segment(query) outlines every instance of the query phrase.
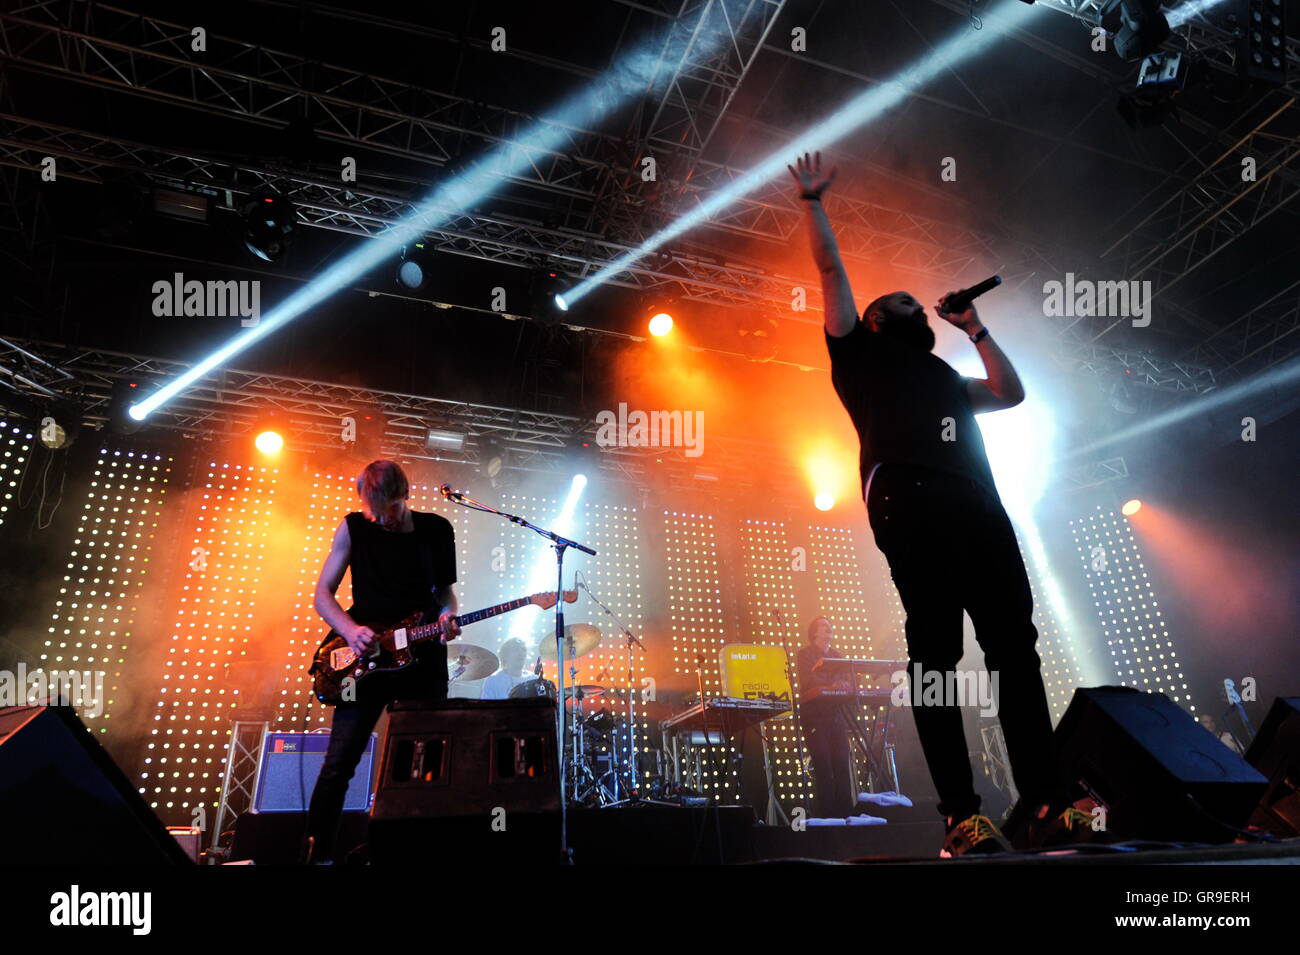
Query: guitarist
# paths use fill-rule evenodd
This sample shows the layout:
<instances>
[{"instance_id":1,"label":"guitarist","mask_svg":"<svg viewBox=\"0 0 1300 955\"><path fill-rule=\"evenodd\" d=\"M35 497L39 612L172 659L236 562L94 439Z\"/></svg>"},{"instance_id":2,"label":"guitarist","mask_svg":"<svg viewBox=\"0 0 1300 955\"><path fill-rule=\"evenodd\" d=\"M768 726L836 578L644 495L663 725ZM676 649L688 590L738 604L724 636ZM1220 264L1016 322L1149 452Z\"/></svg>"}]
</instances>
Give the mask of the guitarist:
<instances>
[{"instance_id":1,"label":"guitarist","mask_svg":"<svg viewBox=\"0 0 1300 955\"><path fill-rule=\"evenodd\" d=\"M359 621L394 624L418 610L441 622L452 640L458 635L454 533L450 522L437 514L414 512L409 506L409 482L401 467L391 460L376 460L367 465L356 482L364 510L348 514L337 530L315 588L314 609L359 654L367 654L375 647L375 631ZM359 687L356 701L339 703L334 709L330 742L310 803L307 830L309 863L329 862L348 785L376 724L388 703L398 698L447 698L447 656L444 642L432 641L415 648L415 664L384 683L382 692ZM334 596L348 567L352 570L353 606L345 612Z\"/></svg>"}]
</instances>

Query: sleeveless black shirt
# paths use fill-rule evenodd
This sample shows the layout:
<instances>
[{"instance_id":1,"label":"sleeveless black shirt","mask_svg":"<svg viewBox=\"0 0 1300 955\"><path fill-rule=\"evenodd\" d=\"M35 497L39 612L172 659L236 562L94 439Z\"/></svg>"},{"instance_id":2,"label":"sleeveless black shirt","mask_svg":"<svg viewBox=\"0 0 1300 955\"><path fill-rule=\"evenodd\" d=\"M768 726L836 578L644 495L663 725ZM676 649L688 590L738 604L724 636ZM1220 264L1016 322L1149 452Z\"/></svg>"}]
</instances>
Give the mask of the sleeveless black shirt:
<instances>
[{"instance_id":1,"label":"sleeveless black shirt","mask_svg":"<svg viewBox=\"0 0 1300 955\"><path fill-rule=\"evenodd\" d=\"M457 582L454 531L449 521L439 515L412 511L414 530L410 532L390 531L369 520L360 512L349 513L346 518L351 543L350 564L352 575L353 606L347 612L358 623L392 625L416 611L434 611L433 590Z\"/></svg>"}]
</instances>

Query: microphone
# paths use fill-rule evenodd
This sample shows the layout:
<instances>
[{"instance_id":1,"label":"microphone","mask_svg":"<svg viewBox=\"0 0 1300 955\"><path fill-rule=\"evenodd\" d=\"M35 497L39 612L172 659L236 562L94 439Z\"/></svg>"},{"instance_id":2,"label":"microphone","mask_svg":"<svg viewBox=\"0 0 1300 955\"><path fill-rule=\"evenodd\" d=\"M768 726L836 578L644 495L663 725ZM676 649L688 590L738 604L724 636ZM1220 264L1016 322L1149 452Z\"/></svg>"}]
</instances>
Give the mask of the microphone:
<instances>
[{"instance_id":1,"label":"microphone","mask_svg":"<svg viewBox=\"0 0 1300 955\"><path fill-rule=\"evenodd\" d=\"M998 275L994 275L989 278L969 288L954 292L942 302L943 310L950 313L962 312L969 308L974 299L1002 284L1002 278Z\"/></svg>"},{"instance_id":2,"label":"microphone","mask_svg":"<svg viewBox=\"0 0 1300 955\"><path fill-rule=\"evenodd\" d=\"M446 499L460 501L464 496L463 492L454 490L450 485L444 483L439 488L441 495Z\"/></svg>"}]
</instances>

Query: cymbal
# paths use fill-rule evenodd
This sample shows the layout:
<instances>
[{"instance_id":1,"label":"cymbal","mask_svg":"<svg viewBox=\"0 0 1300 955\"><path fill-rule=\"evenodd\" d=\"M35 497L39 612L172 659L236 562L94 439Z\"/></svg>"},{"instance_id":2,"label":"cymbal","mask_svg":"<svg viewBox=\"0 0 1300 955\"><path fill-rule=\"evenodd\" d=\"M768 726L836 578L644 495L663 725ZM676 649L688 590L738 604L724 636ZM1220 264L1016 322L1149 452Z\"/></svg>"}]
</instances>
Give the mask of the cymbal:
<instances>
[{"instance_id":1,"label":"cymbal","mask_svg":"<svg viewBox=\"0 0 1300 955\"><path fill-rule=\"evenodd\" d=\"M564 693L566 699L571 699L575 697L586 699L598 697L606 692L605 687L598 685L579 685L577 686L566 686Z\"/></svg>"},{"instance_id":2,"label":"cymbal","mask_svg":"<svg viewBox=\"0 0 1300 955\"><path fill-rule=\"evenodd\" d=\"M448 661L448 678L452 681L469 681L481 679L490 675L499 668L499 660L496 654L478 645L455 641L447 645Z\"/></svg>"},{"instance_id":3,"label":"cymbal","mask_svg":"<svg viewBox=\"0 0 1300 955\"><path fill-rule=\"evenodd\" d=\"M599 645L602 639L601 631L590 624L573 624L565 628L566 645L564 649L565 659L571 660L589 653ZM555 640L553 636L541 638L538 655L550 662L556 660Z\"/></svg>"}]
</instances>

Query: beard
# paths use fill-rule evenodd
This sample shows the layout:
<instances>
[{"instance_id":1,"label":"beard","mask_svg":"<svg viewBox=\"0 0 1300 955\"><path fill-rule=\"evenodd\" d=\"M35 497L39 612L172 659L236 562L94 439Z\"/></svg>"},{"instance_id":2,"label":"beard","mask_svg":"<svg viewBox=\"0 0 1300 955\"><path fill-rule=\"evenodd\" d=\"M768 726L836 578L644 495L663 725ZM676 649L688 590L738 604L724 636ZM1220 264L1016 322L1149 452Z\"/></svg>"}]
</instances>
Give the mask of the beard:
<instances>
[{"instance_id":1,"label":"beard","mask_svg":"<svg viewBox=\"0 0 1300 955\"><path fill-rule=\"evenodd\" d=\"M894 320L884 322L879 325L879 333L927 352L932 351L936 343L936 337L932 328L925 321L907 320Z\"/></svg>"}]
</instances>

